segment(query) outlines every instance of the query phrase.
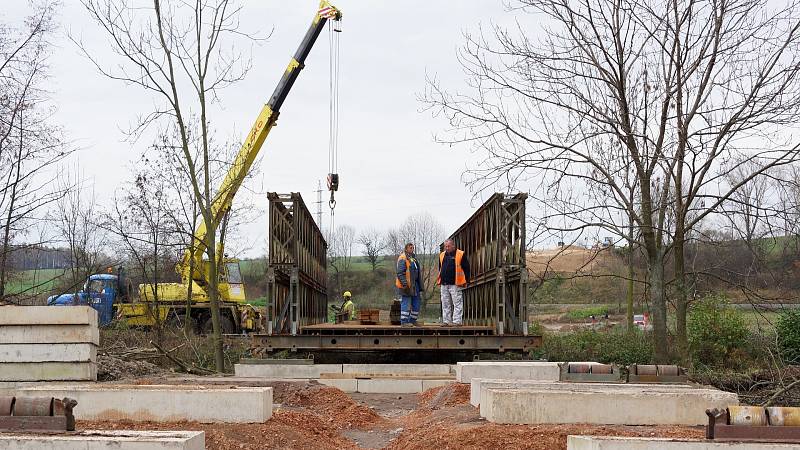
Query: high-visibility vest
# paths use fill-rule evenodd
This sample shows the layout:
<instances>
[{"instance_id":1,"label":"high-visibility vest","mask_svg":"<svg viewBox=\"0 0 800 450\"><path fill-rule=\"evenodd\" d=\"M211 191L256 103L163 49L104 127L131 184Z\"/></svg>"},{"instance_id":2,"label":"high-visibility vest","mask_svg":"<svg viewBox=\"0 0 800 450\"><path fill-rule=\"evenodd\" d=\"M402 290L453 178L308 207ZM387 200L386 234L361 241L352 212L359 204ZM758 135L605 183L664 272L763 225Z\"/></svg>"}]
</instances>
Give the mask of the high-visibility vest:
<instances>
[{"instance_id":1,"label":"high-visibility vest","mask_svg":"<svg viewBox=\"0 0 800 450\"><path fill-rule=\"evenodd\" d=\"M400 260L405 260L406 270L405 274L406 282L406 286L411 286L411 275L410 271L411 263L406 256L405 252L402 252L398 258L398 264ZM396 288L402 289L403 287L400 280L397 276L395 282Z\"/></svg>"},{"instance_id":2,"label":"high-visibility vest","mask_svg":"<svg viewBox=\"0 0 800 450\"><path fill-rule=\"evenodd\" d=\"M355 316L356 318L354 303L350 300L348 299L343 305L341 310L349 315L347 316L349 320L355 320Z\"/></svg>"},{"instance_id":3,"label":"high-visibility vest","mask_svg":"<svg viewBox=\"0 0 800 450\"><path fill-rule=\"evenodd\" d=\"M466 277L463 269L461 265L462 260L465 251L457 249L455 255L455 284L458 286L465 286L467 283ZM441 270L445 256L445 252L441 252L439 257L440 263L439 275L437 280L437 284L441 285Z\"/></svg>"}]
</instances>

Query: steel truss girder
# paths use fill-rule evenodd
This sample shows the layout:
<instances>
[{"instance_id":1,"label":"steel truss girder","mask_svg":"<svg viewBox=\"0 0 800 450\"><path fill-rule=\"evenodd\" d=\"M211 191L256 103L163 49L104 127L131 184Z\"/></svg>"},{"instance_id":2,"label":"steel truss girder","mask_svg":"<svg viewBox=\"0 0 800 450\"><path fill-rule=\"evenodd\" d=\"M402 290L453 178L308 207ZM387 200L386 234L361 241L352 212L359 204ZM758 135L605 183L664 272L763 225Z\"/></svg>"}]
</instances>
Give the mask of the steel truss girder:
<instances>
[{"instance_id":1,"label":"steel truss girder","mask_svg":"<svg viewBox=\"0 0 800 450\"><path fill-rule=\"evenodd\" d=\"M461 226L451 236L458 248L464 250L470 262L471 274L470 284L464 292L464 321L465 325L493 326L497 335L512 334L527 335L527 319L528 315L525 222L525 204L528 194L520 193L512 196L498 193L493 195Z\"/></svg>"},{"instance_id":2,"label":"steel truss girder","mask_svg":"<svg viewBox=\"0 0 800 450\"><path fill-rule=\"evenodd\" d=\"M327 245L321 231L298 193L285 194L269 193L269 250L267 274L267 333L282 333L297 334L303 326L325 322L327 315Z\"/></svg>"}]
</instances>

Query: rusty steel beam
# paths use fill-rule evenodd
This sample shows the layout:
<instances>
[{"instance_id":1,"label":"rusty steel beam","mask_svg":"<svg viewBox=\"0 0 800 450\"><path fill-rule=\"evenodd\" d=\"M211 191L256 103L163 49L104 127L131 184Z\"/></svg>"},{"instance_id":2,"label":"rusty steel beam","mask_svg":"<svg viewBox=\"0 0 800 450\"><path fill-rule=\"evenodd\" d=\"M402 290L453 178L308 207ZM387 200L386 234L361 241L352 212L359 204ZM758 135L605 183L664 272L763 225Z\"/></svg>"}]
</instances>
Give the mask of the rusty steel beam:
<instances>
[{"instance_id":1,"label":"rusty steel beam","mask_svg":"<svg viewBox=\"0 0 800 450\"><path fill-rule=\"evenodd\" d=\"M525 206L527 194L506 195L498 193L491 196L471 217L450 236L458 248L464 250L470 262L471 280L464 292L464 324L492 326L497 335L512 334L527 335L527 323L528 311L527 290Z\"/></svg>"},{"instance_id":2,"label":"rusty steel beam","mask_svg":"<svg viewBox=\"0 0 800 450\"><path fill-rule=\"evenodd\" d=\"M33 432L75 431L75 421L73 410L77 403L74 399L67 398L61 399L50 397L24 397L0 396L0 432L12 432L16 431Z\"/></svg>"},{"instance_id":3,"label":"rusty steel beam","mask_svg":"<svg viewBox=\"0 0 800 450\"><path fill-rule=\"evenodd\" d=\"M793 424L786 424L783 420L782 410L792 410L796 408L776 408L750 407L730 407L725 409L709 409L705 411L709 421L706 427L706 438L719 441L758 442L791 443L800 445L800 427ZM749 413L760 409L763 416L756 421L751 417L735 417L741 409L747 409ZM748 416L753 415L761 414L748 414Z\"/></svg>"},{"instance_id":4,"label":"rusty steel beam","mask_svg":"<svg viewBox=\"0 0 800 450\"><path fill-rule=\"evenodd\" d=\"M381 335L348 335L320 334L318 335L253 335L253 341L254 345L268 351L289 350L293 351L314 350L349 351L425 350L458 350L481 351L527 351L539 347L541 343L541 336L481 335L433 335L421 334L417 335L403 334Z\"/></svg>"},{"instance_id":5,"label":"rusty steel beam","mask_svg":"<svg viewBox=\"0 0 800 450\"><path fill-rule=\"evenodd\" d=\"M283 194L269 193L269 230L268 234L269 246L267 277L267 333L289 334L296 335L303 326L326 322L327 316L327 243L299 193Z\"/></svg>"}]
</instances>

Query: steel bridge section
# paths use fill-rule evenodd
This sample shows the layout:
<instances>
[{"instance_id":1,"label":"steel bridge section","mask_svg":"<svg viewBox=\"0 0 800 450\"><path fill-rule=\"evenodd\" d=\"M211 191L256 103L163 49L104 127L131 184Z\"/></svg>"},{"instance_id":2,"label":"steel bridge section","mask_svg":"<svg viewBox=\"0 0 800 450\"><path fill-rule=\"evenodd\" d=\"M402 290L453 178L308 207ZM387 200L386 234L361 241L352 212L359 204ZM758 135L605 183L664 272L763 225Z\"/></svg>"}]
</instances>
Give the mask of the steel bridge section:
<instances>
[{"instance_id":1,"label":"steel bridge section","mask_svg":"<svg viewBox=\"0 0 800 450\"><path fill-rule=\"evenodd\" d=\"M464 324L475 326L493 326L497 335L527 335L528 329L527 319L528 313L527 288L525 206L527 194L505 195L497 192L489 198L469 219L450 236L458 248L464 250L470 262L471 278L468 286L464 291Z\"/></svg>"},{"instance_id":2,"label":"steel bridge section","mask_svg":"<svg viewBox=\"0 0 800 450\"><path fill-rule=\"evenodd\" d=\"M269 246L267 277L267 295L266 306L267 334L279 333L297 335L302 327L325 322L327 318L327 243L299 193L283 194L269 193L269 230L268 234Z\"/></svg>"}]
</instances>

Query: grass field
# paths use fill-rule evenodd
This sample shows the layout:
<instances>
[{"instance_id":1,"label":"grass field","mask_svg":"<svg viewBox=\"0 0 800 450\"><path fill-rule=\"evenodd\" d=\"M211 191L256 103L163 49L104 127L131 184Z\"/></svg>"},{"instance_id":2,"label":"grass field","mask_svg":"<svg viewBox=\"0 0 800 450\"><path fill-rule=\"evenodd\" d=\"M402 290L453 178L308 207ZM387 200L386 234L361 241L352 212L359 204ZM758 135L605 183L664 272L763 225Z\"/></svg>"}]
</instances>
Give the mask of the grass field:
<instances>
[{"instance_id":1,"label":"grass field","mask_svg":"<svg viewBox=\"0 0 800 450\"><path fill-rule=\"evenodd\" d=\"M39 269L35 270L30 270L15 272L12 274L5 286L5 291L9 294L18 294L23 293L27 295L42 295L50 293L54 288L58 280L64 273L64 269Z\"/></svg>"}]
</instances>

